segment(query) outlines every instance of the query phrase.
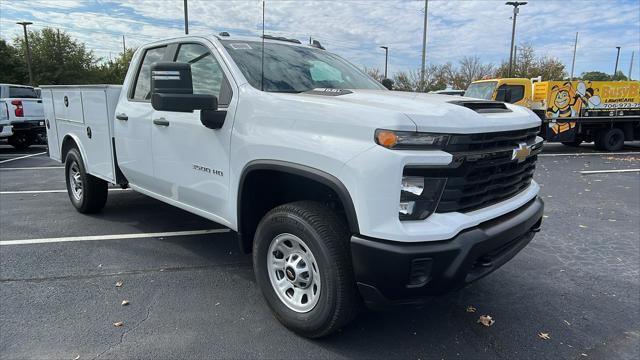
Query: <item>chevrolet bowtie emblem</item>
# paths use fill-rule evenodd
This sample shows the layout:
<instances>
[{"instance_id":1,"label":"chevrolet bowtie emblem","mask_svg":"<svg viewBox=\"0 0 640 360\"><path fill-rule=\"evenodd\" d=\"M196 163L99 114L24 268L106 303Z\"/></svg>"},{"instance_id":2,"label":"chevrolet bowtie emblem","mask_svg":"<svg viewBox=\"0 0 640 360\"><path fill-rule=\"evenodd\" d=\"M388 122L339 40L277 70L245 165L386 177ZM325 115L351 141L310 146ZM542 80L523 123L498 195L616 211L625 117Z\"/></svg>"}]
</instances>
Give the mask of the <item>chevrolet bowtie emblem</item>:
<instances>
[{"instance_id":1,"label":"chevrolet bowtie emblem","mask_svg":"<svg viewBox=\"0 0 640 360\"><path fill-rule=\"evenodd\" d=\"M516 149L513 149L512 156L511 160L517 160L518 163L522 162L528 158L528 157L531 153L531 148L527 145L524 143L520 143Z\"/></svg>"}]
</instances>

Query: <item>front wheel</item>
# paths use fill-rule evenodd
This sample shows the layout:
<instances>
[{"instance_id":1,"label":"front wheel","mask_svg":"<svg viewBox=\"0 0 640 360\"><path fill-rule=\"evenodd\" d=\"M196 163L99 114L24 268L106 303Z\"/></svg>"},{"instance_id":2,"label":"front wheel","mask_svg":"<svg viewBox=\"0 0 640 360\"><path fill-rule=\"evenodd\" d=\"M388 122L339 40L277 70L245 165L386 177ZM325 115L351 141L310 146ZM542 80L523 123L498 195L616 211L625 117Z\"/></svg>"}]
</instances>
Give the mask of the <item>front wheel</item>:
<instances>
[{"instance_id":1,"label":"front wheel","mask_svg":"<svg viewBox=\"0 0 640 360\"><path fill-rule=\"evenodd\" d=\"M87 173L81 156L78 150L74 148L68 152L65 162L66 185L71 202L80 213L92 213L99 212L104 206L106 202L108 193L108 186L107 182L91 175Z\"/></svg>"},{"instance_id":2,"label":"front wheel","mask_svg":"<svg viewBox=\"0 0 640 360\"><path fill-rule=\"evenodd\" d=\"M599 132L596 137L595 144L596 148L607 151L616 151L621 150L624 146L624 139L625 141L624 133L621 129L617 128L607 128L609 129L604 129Z\"/></svg>"},{"instance_id":3,"label":"front wheel","mask_svg":"<svg viewBox=\"0 0 640 360\"><path fill-rule=\"evenodd\" d=\"M280 322L293 331L303 336L314 338L325 336L337 330L346 324L356 315L358 308L358 300L351 262L349 242L349 233L343 221L337 214L321 204L308 201L302 201L283 205L272 210L261 220L254 239L253 254L254 272L259 286L268 304Z\"/></svg>"}]
</instances>

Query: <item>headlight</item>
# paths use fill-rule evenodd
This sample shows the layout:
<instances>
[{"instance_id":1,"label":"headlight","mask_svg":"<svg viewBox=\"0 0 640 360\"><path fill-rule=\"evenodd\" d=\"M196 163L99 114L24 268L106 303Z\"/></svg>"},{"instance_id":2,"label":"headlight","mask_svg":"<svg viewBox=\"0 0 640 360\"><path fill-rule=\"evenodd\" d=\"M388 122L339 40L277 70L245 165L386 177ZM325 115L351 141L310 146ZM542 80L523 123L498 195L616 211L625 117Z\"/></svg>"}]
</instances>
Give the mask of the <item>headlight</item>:
<instances>
[{"instance_id":1,"label":"headlight","mask_svg":"<svg viewBox=\"0 0 640 360\"><path fill-rule=\"evenodd\" d=\"M434 212L437 206L446 183L446 179L438 178L427 178L416 176L403 176L401 186L401 194L399 206L399 216L400 220L422 220L426 218Z\"/></svg>"},{"instance_id":2,"label":"headlight","mask_svg":"<svg viewBox=\"0 0 640 360\"><path fill-rule=\"evenodd\" d=\"M426 133L403 131L394 131L381 129L377 129L375 133L375 140L377 144L390 149L441 149L446 145L449 140L449 135L444 134Z\"/></svg>"}]
</instances>

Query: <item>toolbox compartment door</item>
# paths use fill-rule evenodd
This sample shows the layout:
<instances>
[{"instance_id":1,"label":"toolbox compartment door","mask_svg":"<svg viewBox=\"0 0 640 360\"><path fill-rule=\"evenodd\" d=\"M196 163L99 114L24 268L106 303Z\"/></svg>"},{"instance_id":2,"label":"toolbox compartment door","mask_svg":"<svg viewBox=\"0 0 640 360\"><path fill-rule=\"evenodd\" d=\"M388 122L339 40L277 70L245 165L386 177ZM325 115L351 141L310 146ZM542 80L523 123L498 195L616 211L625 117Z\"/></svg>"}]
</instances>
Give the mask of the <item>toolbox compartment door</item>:
<instances>
[{"instance_id":1,"label":"toolbox compartment door","mask_svg":"<svg viewBox=\"0 0 640 360\"><path fill-rule=\"evenodd\" d=\"M111 145L111 132L109 121L107 106L107 96L104 89L84 90L81 92L84 123L84 134L82 134L86 155L85 161L89 173L95 176L111 182L115 182L114 166L113 161Z\"/></svg>"}]
</instances>

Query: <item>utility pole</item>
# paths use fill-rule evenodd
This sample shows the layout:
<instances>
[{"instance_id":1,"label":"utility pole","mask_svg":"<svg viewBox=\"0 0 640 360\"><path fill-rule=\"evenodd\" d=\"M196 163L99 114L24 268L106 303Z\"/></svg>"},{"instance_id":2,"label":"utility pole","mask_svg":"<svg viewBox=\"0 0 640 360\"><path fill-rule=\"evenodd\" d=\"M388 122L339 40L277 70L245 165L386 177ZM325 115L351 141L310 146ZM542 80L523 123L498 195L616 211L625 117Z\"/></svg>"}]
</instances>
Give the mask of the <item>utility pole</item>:
<instances>
[{"instance_id":1,"label":"utility pole","mask_svg":"<svg viewBox=\"0 0 640 360\"><path fill-rule=\"evenodd\" d=\"M123 51L123 55L126 51L125 36L126 35L122 35L122 39Z\"/></svg>"},{"instance_id":2,"label":"utility pole","mask_svg":"<svg viewBox=\"0 0 640 360\"><path fill-rule=\"evenodd\" d=\"M570 81L572 81L573 80L575 63L577 46L578 38L578 32L576 32L576 36L575 38L573 54L571 70Z\"/></svg>"},{"instance_id":3,"label":"utility pole","mask_svg":"<svg viewBox=\"0 0 640 360\"><path fill-rule=\"evenodd\" d=\"M424 85L426 68L425 70L426 62L425 64L426 54L426 42L427 30L428 8L428 0L425 0L424 16L423 33L422 56L421 70L420 79L420 86L423 87Z\"/></svg>"},{"instance_id":4,"label":"utility pole","mask_svg":"<svg viewBox=\"0 0 640 360\"><path fill-rule=\"evenodd\" d=\"M184 7L183 5L184 10L185 34L187 35L189 34L188 25L188 13L187 0L184 0Z\"/></svg>"},{"instance_id":5,"label":"utility pole","mask_svg":"<svg viewBox=\"0 0 640 360\"><path fill-rule=\"evenodd\" d=\"M630 63L629 72L628 80L630 80L631 82L632 78L631 78L633 67L634 55L635 51L632 51L631 59Z\"/></svg>"},{"instance_id":6,"label":"utility pole","mask_svg":"<svg viewBox=\"0 0 640 360\"><path fill-rule=\"evenodd\" d=\"M385 61L384 76L385 80L387 77L387 73L388 55L388 47L386 46L381 46L379 47L385 50Z\"/></svg>"},{"instance_id":7,"label":"utility pole","mask_svg":"<svg viewBox=\"0 0 640 360\"><path fill-rule=\"evenodd\" d=\"M513 66L514 70L516 68L517 60L517 45L514 46L513 61Z\"/></svg>"},{"instance_id":8,"label":"utility pole","mask_svg":"<svg viewBox=\"0 0 640 360\"><path fill-rule=\"evenodd\" d=\"M513 64L514 47L515 33L517 15L519 12L519 6L528 4L526 2L510 1L504 4L507 5L513 6L513 16L512 33L511 40L510 55L509 66L508 77L511 77L512 74Z\"/></svg>"},{"instance_id":9,"label":"utility pole","mask_svg":"<svg viewBox=\"0 0 640 360\"><path fill-rule=\"evenodd\" d=\"M615 77L617 73L619 58L620 51L621 47L619 46L616 47L617 51L617 55L616 60L614 71L614 72L613 76Z\"/></svg>"},{"instance_id":10,"label":"utility pole","mask_svg":"<svg viewBox=\"0 0 640 360\"><path fill-rule=\"evenodd\" d=\"M24 39L26 51L25 50L26 56L26 60L28 69L29 81L30 85L34 86L35 84L34 83L32 69L32 65L31 54L28 39L27 26L33 24L32 22L22 21L24 22L19 22L15 23L23 26L24 34Z\"/></svg>"}]
</instances>

